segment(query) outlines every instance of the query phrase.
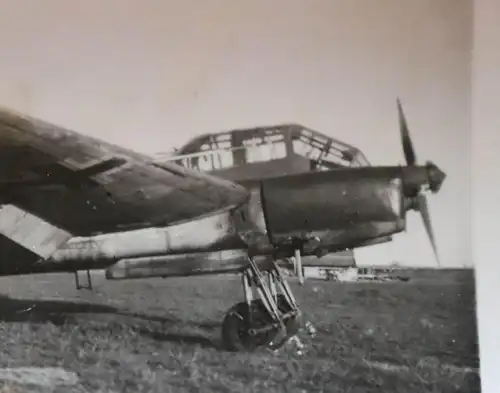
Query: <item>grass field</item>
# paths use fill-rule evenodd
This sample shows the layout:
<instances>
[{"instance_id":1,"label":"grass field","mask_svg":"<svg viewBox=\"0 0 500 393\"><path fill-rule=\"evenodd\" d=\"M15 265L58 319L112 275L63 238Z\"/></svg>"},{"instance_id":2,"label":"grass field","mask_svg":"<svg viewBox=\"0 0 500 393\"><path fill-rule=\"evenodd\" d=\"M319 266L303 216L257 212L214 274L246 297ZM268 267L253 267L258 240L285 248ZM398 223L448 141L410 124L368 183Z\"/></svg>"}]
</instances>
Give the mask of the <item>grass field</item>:
<instances>
[{"instance_id":1,"label":"grass field","mask_svg":"<svg viewBox=\"0 0 500 393\"><path fill-rule=\"evenodd\" d=\"M220 323L227 309L242 298L240 279L233 277L223 277L141 280L116 282L106 281L102 275L94 275L94 291L75 290L72 275L45 275L0 279L0 304L1 316L0 367L60 367L77 373L79 381L75 386L55 388L54 392L218 392L420 392L479 392L478 361L475 316L474 278L471 271L416 272L410 282L343 284L310 280L303 288L291 283L307 319L318 329L316 337L300 336L306 347L303 356L286 347L276 353L264 350L254 353L227 353L220 349ZM3 388L5 392L42 391L37 386L12 386Z\"/></svg>"}]
</instances>

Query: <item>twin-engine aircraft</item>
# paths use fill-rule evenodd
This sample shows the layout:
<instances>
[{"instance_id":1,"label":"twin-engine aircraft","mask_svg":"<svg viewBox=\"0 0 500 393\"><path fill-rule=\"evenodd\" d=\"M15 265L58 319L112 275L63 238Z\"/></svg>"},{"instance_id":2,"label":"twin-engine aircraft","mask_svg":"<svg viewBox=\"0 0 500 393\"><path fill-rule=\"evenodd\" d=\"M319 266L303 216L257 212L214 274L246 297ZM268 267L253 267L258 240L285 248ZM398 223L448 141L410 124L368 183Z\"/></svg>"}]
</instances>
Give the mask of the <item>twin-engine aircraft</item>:
<instances>
[{"instance_id":1,"label":"twin-engine aircraft","mask_svg":"<svg viewBox=\"0 0 500 393\"><path fill-rule=\"evenodd\" d=\"M400 131L407 166L343 168L273 177L254 182L247 186L168 162L158 163L153 158L5 109L0 110L0 271L1 276L99 269L106 269L107 278L194 276L206 274L241 273L245 298L229 310L222 324L222 340L228 350L253 350L259 347L278 347L299 328L301 312L281 269L292 269L303 282L302 256L321 255L388 241L392 235L405 230L407 210L420 211L437 258L437 253L424 191L438 192L446 176L435 164L418 165L403 112L398 99Z\"/></svg>"}]
</instances>

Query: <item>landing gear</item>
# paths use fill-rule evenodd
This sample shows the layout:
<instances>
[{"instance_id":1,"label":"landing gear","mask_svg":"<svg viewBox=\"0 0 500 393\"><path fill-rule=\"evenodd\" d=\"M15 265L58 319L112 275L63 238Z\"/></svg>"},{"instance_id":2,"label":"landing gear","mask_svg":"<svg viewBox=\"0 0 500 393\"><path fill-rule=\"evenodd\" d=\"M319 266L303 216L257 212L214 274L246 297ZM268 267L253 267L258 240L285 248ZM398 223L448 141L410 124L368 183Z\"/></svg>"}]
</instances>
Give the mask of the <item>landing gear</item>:
<instances>
[{"instance_id":1,"label":"landing gear","mask_svg":"<svg viewBox=\"0 0 500 393\"><path fill-rule=\"evenodd\" d=\"M287 339L296 334L300 325L301 314L296 301L285 278L279 270L275 262L271 260L265 271L261 271L253 259L249 258L249 268L243 273L242 277L245 296L245 301L238 303L228 311L222 325L222 338L225 348L232 351L252 351L264 346L275 350L285 343ZM260 298L253 300L255 290Z\"/></svg>"},{"instance_id":2,"label":"landing gear","mask_svg":"<svg viewBox=\"0 0 500 393\"><path fill-rule=\"evenodd\" d=\"M86 271L87 281L87 285L81 285L80 283L78 271L79 270L75 271L74 270L75 280L76 289L78 290L83 289L92 290L92 278L89 270Z\"/></svg>"}]
</instances>

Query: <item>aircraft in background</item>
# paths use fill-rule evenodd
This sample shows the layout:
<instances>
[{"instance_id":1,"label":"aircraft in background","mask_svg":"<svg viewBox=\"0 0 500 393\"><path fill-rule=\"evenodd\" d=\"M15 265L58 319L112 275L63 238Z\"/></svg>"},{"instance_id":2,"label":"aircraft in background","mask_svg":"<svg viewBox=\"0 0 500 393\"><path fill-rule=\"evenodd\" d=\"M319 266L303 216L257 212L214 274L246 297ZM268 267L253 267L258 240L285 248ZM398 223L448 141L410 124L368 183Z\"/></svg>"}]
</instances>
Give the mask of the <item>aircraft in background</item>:
<instances>
[{"instance_id":1,"label":"aircraft in background","mask_svg":"<svg viewBox=\"0 0 500 393\"><path fill-rule=\"evenodd\" d=\"M279 267L290 268L302 279L302 256L316 256L388 241L392 235L405 230L407 210L417 210L421 213L437 258L437 253L424 191L438 192L446 176L435 164L418 165L401 106L398 100L399 121L406 166L370 166L360 153L344 149L339 156L355 165L333 165L328 155L336 149L325 149L313 164L323 170L298 173L274 173L268 177L237 182L171 162L160 162L151 157L8 110L0 110L0 276L105 269L107 279L188 276L208 274L241 273L245 298L229 310L222 324L222 336L225 346L231 350L250 350L263 346L278 346L297 331L302 313ZM310 130L303 129L299 133L281 132L277 138L271 131L265 143L271 144L281 139L290 148L311 136ZM254 154L257 150L241 149L242 154ZM233 150L233 158L238 158L237 150Z\"/></svg>"}]
</instances>

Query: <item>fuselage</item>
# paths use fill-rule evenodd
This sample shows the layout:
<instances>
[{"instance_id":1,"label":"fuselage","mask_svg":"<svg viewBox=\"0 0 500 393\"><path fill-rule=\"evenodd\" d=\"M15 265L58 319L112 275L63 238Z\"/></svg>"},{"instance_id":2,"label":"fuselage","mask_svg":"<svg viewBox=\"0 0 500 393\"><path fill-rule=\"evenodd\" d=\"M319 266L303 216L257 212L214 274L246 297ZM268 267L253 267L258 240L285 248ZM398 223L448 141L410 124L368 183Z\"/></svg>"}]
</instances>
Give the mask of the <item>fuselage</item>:
<instances>
[{"instance_id":1,"label":"fuselage","mask_svg":"<svg viewBox=\"0 0 500 393\"><path fill-rule=\"evenodd\" d=\"M319 255L391 240L392 235L405 229L405 216L408 209L408 192L428 182L427 167L367 167L363 168L349 168L284 176L243 183L249 191L249 199L244 205L216 213L196 220L165 227L141 229L89 237L74 237L48 259L39 261L34 268L43 271L62 271L84 269L103 269L121 261L153 263L171 263L177 265L176 274L192 271L189 261L196 257L206 260L222 259L219 265L213 264L205 269L200 265L194 273L204 274L242 269L247 265L246 257L250 251L253 255L274 254L283 258L293 255L297 242L305 245L302 250L305 255Z\"/></svg>"}]
</instances>

